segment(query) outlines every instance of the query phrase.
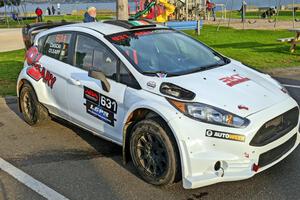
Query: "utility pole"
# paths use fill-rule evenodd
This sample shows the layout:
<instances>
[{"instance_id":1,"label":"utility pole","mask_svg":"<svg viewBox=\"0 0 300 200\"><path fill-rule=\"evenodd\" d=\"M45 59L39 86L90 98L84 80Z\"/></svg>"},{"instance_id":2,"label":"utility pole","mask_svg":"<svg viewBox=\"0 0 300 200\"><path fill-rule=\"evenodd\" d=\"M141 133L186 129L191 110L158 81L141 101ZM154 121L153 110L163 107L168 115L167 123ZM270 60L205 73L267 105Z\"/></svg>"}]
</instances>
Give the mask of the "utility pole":
<instances>
[{"instance_id":1,"label":"utility pole","mask_svg":"<svg viewBox=\"0 0 300 200\"><path fill-rule=\"evenodd\" d=\"M117 13L116 13L118 21L119 20L128 20L128 0L117 0L116 9Z\"/></svg>"}]
</instances>

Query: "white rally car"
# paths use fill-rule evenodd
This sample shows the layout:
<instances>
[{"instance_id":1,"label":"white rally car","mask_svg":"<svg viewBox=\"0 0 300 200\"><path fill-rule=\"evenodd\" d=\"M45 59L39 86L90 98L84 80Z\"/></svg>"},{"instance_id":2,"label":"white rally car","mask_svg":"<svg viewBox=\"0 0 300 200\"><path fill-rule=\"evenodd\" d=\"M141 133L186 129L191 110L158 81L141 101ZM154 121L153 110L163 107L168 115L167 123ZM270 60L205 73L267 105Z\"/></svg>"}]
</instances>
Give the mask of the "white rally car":
<instances>
[{"instance_id":1,"label":"white rally car","mask_svg":"<svg viewBox=\"0 0 300 200\"><path fill-rule=\"evenodd\" d=\"M279 162L292 152L300 143L299 124L299 107L282 86L268 75L252 69L235 60L224 57L200 42L180 32L145 21L121 21L115 20L102 23L70 24L39 24L25 27L23 31L26 46L33 46L28 50L24 67L18 78L17 90L20 108L26 122L31 125L39 124L50 116L55 116L71 122L97 135L122 146L124 159L131 159L141 177L148 182L155 185L166 185L182 180L184 188L195 188L220 182L247 179Z\"/></svg>"}]
</instances>

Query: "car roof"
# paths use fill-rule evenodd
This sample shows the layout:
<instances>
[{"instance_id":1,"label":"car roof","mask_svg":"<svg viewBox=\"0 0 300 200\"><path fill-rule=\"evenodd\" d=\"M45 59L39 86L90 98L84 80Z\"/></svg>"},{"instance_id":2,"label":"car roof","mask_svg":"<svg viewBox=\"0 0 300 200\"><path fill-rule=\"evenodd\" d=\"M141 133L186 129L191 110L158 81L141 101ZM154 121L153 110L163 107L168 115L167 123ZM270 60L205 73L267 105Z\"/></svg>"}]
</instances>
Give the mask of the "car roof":
<instances>
[{"instance_id":1,"label":"car roof","mask_svg":"<svg viewBox=\"0 0 300 200\"><path fill-rule=\"evenodd\" d=\"M108 35L118 33L136 29L141 30L149 28L161 28L165 27L160 25L154 24L136 26L133 26L127 23L127 21L121 21L116 20L112 21L97 22L85 23L79 23L68 25L66 26L69 27L79 27L91 29L96 31L99 32L104 35ZM114 23L116 22L121 22L119 23Z\"/></svg>"}]
</instances>

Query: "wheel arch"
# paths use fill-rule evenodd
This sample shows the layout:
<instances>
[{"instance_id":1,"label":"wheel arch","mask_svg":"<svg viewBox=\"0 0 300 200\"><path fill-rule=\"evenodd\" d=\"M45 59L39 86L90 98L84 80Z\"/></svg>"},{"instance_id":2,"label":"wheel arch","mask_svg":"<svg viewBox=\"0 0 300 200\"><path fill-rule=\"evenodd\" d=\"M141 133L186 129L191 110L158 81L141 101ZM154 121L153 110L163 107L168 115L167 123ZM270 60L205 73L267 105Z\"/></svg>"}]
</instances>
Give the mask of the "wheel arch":
<instances>
[{"instance_id":1,"label":"wheel arch","mask_svg":"<svg viewBox=\"0 0 300 200\"><path fill-rule=\"evenodd\" d=\"M38 102L40 102L40 98L38 93L36 92L36 88L34 86L34 84L33 84L28 80L25 78L21 79L20 79L17 84L17 92L18 108L19 110L22 114L22 111L20 103L20 94L21 90L25 83L26 84L27 84L31 86L36 96ZM41 106L47 110L48 113L48 110L44 105L40 103Z\"/></svg>"},{"instance_id":2,"label":"wheel arch","mask_svg":"<svg viewBox=\"0 0 300 200\"><path fill-rule=\"evenodd\" d=\"M33 89L35 93L36 94L36 93L35 89L31 83L31 82L24 78L20 80L19 79L17 86L17 92L18 108L21 113L22 113L21 105L20 104L20 93L22 88L25 83L29 84ZM36 95L37 97L38 100L38 96Z\"/></svg>"},{"instance_id":3,"label":"wheel arch","mask_svg":"<svg viewBox=\"0 0 300 200\"><path fill-rule=\"evenodd\" d=\"M176 179L176 181L180 181L179 180L177 180L182 178L181 173L182 175L182 162L178 137L175 136L174 132L170 126L168 122L168 119L162 113L155 109L147 107L139 107L134 109L130 112L129 113L125 119L123 130L123 143L122 147L123 159L124 164L125 164L131 159L129 147L129 143L131 134L131 131L134 125L138 122L142 120L147 119L154 117L156 117L160 118L165 125L169 130L170 133L174 140L176 146L175 147L177 153L179 157L179 173L180 173Z\"/></svg>"}]
</instances>

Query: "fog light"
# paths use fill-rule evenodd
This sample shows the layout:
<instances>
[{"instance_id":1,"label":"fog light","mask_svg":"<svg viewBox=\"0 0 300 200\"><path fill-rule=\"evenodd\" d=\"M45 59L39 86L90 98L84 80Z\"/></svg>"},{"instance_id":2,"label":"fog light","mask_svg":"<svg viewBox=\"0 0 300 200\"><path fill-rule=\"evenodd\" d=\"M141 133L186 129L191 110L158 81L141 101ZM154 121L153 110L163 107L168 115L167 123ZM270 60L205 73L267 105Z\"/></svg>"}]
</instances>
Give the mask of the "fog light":
<instances>
[{"instance_id":1,"label":"fog light","mask_svg":"<svg viewBox=\"0 0 300 200\"><path fill-rule=\"evenodd\" d=\"M259 165L253 164L252 169L252 171L257 172L259 169L260 168Z\"/></svg>"},{"instance_id":2,"label":"fog light","mask_svg":"<svg viewBox=\"0 0 300 200\"><path fill-rule=\"evenodd\" d=\"M214 166L214 170L217 171L219 171L221 167L221 162L219 161L217 161Z\"/></svg>"},{"instance_id":3,"label":"fog light","mask_svg":"<svg viewBox=\"0 0 300 200\"><path fill-rule=\"evenodd\" d=\"M223 177L224 175L224 168L222 167L223 163L221 161L217 161L214 166L215 174L216 175L220 177Z\"/></svg>"}]
</instances>

